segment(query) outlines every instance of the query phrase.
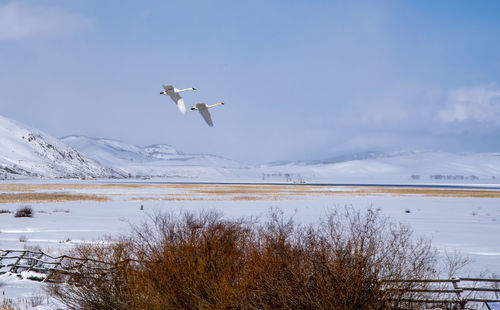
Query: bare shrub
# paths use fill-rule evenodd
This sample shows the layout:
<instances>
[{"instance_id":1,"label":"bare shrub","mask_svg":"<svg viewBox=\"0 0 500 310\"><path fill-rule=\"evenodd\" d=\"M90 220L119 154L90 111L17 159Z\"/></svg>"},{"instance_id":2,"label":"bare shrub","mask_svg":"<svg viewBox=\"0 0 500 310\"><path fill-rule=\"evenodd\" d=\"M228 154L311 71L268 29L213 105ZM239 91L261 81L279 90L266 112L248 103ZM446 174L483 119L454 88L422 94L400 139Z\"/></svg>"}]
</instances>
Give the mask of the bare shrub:
<instances>
[{"instance_id":1,"label":"bare shrub","mask_svg":"<svg viewBox=\"0 0 500 310\"><path fill-rule=\"evenodd\" d=\"M16 212L14 216L15 217L33 217L33 211L31 207L29 206L21 206Z\"/></svg>"},{"instance_id":2,"label":"bare shrub","mask_svg":"<svg viewBox=\"0 0 500 310\"><path fill-rule=\"evenodd\" d=\"M128 265L128 258L130 254L128 250L132 248L126 240L119 239L114 242L89 245L85 244L77 247L69 254L81 258L81 272L73 275L69 280L70 285L53 285L49 287L50 294L59 299L67 306L71 309L132 309L127 292L128 284L125 282L133 278L127 278ZM55 275L56 279L61 275Z\"/></svg>"},{"instance_id":3,"label":"bare shrub","mask_svg":"<svg viewBox=\"0 0 500 310\"><path fill-rule=\"evenodd\" d=\"M6 209L0 209L0 214L8 214L12 213L10 210Z\"/></svg>"},{"instance_id":4,"label":"bare shrub","mask_svg":"<svg viewBox=\"0 0 500 310\"><path fill-rule=\"evenodd\" d=\"M373 210L363 212L348 208L341 211L333 211L317 226L300 226L278 210L272 210L264 223L258 224L249 219L225 220L217 213L184 214L181 218L168 214L156 214L150 222L134 228L130 236L111 239L107 243L79 246L70 254L82 259L81 272L71 278L71 285L52 284L49 292L71 309L168 309L179 308L198 309L202 308L219 309L271 309L275 308L302 309L363 309L414 308L401 297L417 284L393 281L404 279L429 279L436 276L437 253L426 240L413 238L411 230L405 225L393 223Z\"/></svg>"},{"instance_id":5,"label":"bare shrub","mask_svg":"<svg viewBox=\"0 0 500 310\"><path fill-rule=\"evenodd\" d=\"M0 310L15 310L32 309L37 307L43 305L46 300L45 296L39 295L34 295L30 297L17 298L17 299L1 297L0 302Z\"/></svg>"},{"instance_id":6,"label":"bare shrub","mask_svg":"<svg viewBox=\"0 0 500 310\"><path fill-rule=\"evenodd\" d=\"M9 298L4 298L2 297L0 304L0 310L16 310L20 309L16 304L13 299Z\"/></svg>"},{"instance_id":7,"label":"bare shrub","mask_svg":"<svg viewBox=\"0 0 500 310\"><path fill-rule=\"evenodd\" d=\"M250 281L258 280L252 285L260 291L250 303L256 308L297 308L340 309L382 309L394 307L406 308L397 292L407 292L411 287L411 283L402 289L397 282L385 283L379 280L424 279L432 277L436 272L433 268L436 261L436 253L424 239L415 240L411 238L412 231L406 226L392 223L375 212L370 210L365 213L348 208L341 212L334 211L321 224L319 228L308 227L304 228L297 227L291 220L283 221L283 215L275 212L271 214L271 220L259 231L260 248L252 265L257 268L257 275L249 277Z\"/></svg>"},{"instance_id":8,"label":"bare shrub","mask_svg":"<svg viewBox=\"0 0 500 310\"><path fill-rule=\"evenodd\" d=\"M70 210L69 209L55 208L53 211L53 213L70 213Z\"/></svg>"},{"instance_id":9,"label":"bare shrub","mask_svg":"<svg viewBox=\"0 0 500 310\"><path fill-rule=\"evenodd\" d=\"M242 272L247 266L246 254L248 247L254 240L254 234L246 221L242 220L229 221L223 220L221 215L217 213L202 213L197 216L190 214L185 214L181 220L169 215L156 216L153 220L153 227L145 225L135 230L138 260L150 262L142 267L141 279L133 287L134 295L139 296L145 285L152 294L146 299L137 299L135 303L138 308L148 308L152 305L159 305L174 308L230 308L238 305L244 293L245 282L242 276Z\"/></svg>"}]
</instances>

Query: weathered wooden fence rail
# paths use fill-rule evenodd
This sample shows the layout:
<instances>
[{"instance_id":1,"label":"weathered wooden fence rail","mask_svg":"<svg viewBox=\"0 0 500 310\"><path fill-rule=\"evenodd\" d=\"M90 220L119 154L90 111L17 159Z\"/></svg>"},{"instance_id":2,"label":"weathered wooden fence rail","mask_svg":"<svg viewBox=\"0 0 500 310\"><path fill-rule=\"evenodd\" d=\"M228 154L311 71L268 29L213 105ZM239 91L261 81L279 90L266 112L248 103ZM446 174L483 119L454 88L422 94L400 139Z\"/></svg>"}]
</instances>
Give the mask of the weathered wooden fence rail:
<instances>
[{"instance_id":1,"label":"weathered wooden fence rail","mask_svg":"<svg viewBox=\"0 0 500 310\"><path fill-rule=\"evenodd\" d=\"M425 304L437 306L447 305L446 309L453 305L452 309L475 309L479 308L494 309L500 309L500 279L476 278L462 278L454 277L450 279L431 279L421 280L417 279L407 280L383 280L382 283L393 284L388 286L388 290L395 293L397 302L406 302L412 304Z\"/></svg>"},{"instance_id":2,"label":"weathered wooden fence rail","mask_svg":"<svg viewBox=\"0 0 500 310\"><path fill-rule=\"evenodd\" d=\"M382 288L394 293L394 301L398 303L405 302L409 304L429 304L431 308L446 304L446 309L475 309L480 307L471 307L471 304L481 304L484 309L500 309L500 279L474 278L452 278L450 279L400 280L389 279L380 281ZM142 262L131 259L116 264L90 259L84 259L65 255L53 256L38 250L0 250L0 274L11 273L27 279L49 282L65 281L70 283L74 277L84 276L92 276L92 274L102 275L103 273L110 272L120 264L125 263L140 263ZM84 274L81 273L84 268Z\"/></svg>"},{"instance_id":3,"label":"weathered wooden fence rail","mask_svg":"<svg viewBox=\"0 0 500 310\"><path fill-rule=\"evenodd\" d=\"M67 255L55 256L40 251L26 250L0 250L0 274L10 273L15 274L23 278L47 282L57 280L52 277L56 274L60 276L63 275L70 276L80 274L83 267L87 266L89 263L93 263L93 268L97 273L98 268L105 271L113 268L112 264L106 262L89 259L84 259L76 257L72 257ZM85 274L90 275L87 269Z\"/></svg>"}]
</instances>

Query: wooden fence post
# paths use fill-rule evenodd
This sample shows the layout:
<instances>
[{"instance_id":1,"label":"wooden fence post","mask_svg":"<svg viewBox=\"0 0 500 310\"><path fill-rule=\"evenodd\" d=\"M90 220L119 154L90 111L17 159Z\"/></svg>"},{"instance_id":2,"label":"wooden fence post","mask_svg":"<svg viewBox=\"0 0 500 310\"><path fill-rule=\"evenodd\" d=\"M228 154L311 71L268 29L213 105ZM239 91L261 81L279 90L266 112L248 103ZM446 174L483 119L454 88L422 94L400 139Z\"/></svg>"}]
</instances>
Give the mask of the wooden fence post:
<instances>
[{"instance_id":1,"label":"wooden fence post","mask_svg":"<svg viewBox=\"0 0 500 310\"><path fill-rule=\"evenodd\" d=\"M19 269L18 264L21 260L22 259L23 259L26 252L27 251L22 251L20 255L10 269L9 272L16 273L17 273L17 272L18 267Z\"/></svg>"}]
</instances>

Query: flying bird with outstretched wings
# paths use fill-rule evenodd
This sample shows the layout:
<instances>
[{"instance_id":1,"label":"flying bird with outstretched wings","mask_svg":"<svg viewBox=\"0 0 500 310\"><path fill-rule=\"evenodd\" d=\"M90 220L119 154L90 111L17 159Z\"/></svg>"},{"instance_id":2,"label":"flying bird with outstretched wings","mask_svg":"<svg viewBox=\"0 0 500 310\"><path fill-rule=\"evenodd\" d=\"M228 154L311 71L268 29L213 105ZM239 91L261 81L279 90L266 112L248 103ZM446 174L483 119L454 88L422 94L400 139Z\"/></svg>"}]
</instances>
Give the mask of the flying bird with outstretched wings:
<instances>
[{"instance_id":1,"label":"flying bird with outstretched wings","mask_svg":"<svg viewBox=\"0 0 500 310\"><path fill-rule=\"evenodd\" d=\"M194 90L196 89L194 87L183 89L178 89L174 87L171 85L162 85L165 90L161 92L160 93L160 94L165 95L169 95L171 98L176 104L181 113L184 114L186 113L186 109L185 107L183 98L178 94L185 91Z\"/></svg>"},{"instance_id":2,"label":"flying bird with outstretched wings","mask_svg":"<svg viewBox=\"0 0 500 310\"><path fill-rule=\"evenodd\" d=\"M204 103L199 103L194 106L191 107L191 110L198 110L206 122L210 127L213 127L213 122L210 114L208 110L210 108L221 105L224 105L223 101L213 105L208 105Z\"/></svg>"}]
</instances>

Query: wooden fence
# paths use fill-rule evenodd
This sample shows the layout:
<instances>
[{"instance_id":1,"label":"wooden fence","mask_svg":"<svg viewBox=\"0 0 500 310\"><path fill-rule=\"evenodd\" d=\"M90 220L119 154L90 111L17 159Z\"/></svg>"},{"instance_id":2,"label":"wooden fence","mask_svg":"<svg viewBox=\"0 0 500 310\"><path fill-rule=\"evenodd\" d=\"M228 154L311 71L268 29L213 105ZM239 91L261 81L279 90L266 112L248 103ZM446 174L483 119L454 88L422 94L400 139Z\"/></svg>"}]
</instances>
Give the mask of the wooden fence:
<instances>
[{"instance_id":1,"label":"wooden fence","mask_svg":"<svg viewBox=\"0 0 500 310\"><path fill-rule=\"evenodd\" d=\"M500 279L476 278L462 278L454 277L450 279L403 280L382 280L383 283L397 284L387 286L394 293L395 299L398 303L405 302L409 304L427 304L436 307L443 306L447 309L474 309L486 307L488 309L500 309Z\"/></svg>"},{"instance_id":2,"label":"wooden fence","mask_svg":"<svg viewBox=\"0 0 500 310\"><path fill-rule=\"evenodd\" d=\"M420 304L426 304L430 307L439 307L444 305L446 309L477 309L473 305L480 305L489 309L500 309L500 279L474 278L453 278L449 279L403 280L380 280L382 289L390 290L393 294L395 303ZM49 282L72 282L73 277L82 277L82 269L85 269L85 276L91 276L94 272L101 275L105 272L111 272L117 265L102 261L73 257L65 255L59 256L53 256L38 250L0 250L0 274L11 273L27 279ZM131 259L117 263L142 263Z\"/></svg>"},{"instance_id":3,"label":"wooden fence","mask_svg":"<svg viewBox=\"0 0 500 310\"><path fill-rule=\"evenodd\" d=\"M53 256L38 250L0 250L0 274L11 273L27 279L46 282L65 281L71 282L71 277L80 275L82 269L92 263L94 269L109 270L113 268L112 264L105 262L89 259L84 259L65 255L57 256ZM57 279L54 278L54 275L58 275Z\"/></svg>"}]
</instances>

